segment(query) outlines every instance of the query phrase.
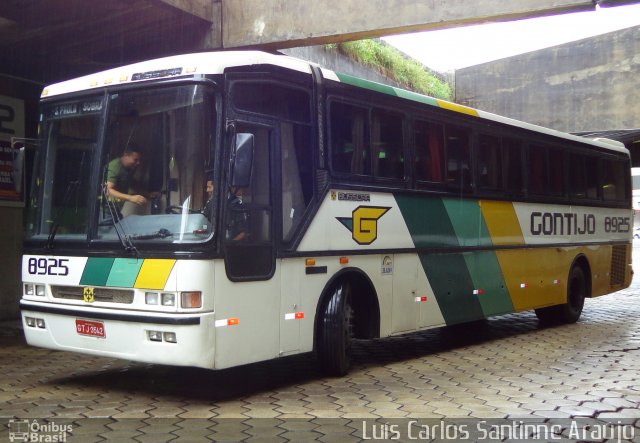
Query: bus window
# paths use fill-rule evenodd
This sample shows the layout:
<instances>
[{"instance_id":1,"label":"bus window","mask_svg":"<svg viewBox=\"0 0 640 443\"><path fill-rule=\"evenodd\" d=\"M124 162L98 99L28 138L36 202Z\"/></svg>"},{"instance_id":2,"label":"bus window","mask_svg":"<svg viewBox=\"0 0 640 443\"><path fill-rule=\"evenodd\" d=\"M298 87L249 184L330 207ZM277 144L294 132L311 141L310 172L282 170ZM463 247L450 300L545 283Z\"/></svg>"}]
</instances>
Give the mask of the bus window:
<instances>
[{"instance_id":1,"label":"bus window","mask_svg":"<svg viewBox=\"0 0 640 443\"><path fill-rule=\"evenodd\" d=\"M599 175L597 158L589 156L585 158L586 176L586 197L590 199L599 199L598 190L598 181Z\"/></svg>"},{"instance_id":2,"label":"bus window","mask_svg":"<svg viewBox=\"0 0 640 443\"><path fill-rule=\"evenodd\" d=\"M65 106L61 105L46 111L48 119L47 136L48 153L45 159L47 171L43 186L43 201L41 217L40 233L45 234L56 231L59 237L70 236L78 236L86 238L89 218L88 201L91 167L97 142L97 133L99 125L99 115L95 113L88 115L79 115L80 113L65 115L61 113L56 114L56 109ZM82 107L74 104L76 110Z\"/></svg>"},{"instance_id":3,"label":"bus window","mask_svg":"<svg viewBox=\"0 0 640 443\"><path fill-rule=\"evenodd\" d=\"M313 192L313 175L312 156L309 151L309 147L312 146L310 130L308 126L282 122L281 127L282 205L282 215L283 219L282 232L283 240L289 241L293 233L302 220L302 216L311 200Z\"/></svg>"},{"instance_id":4,"label":"bus window","mask_svg":"<svg viewBox=\"0 0 640 443\"><path fill-rule=\"evenodd\" d=\"M359 107L339 102L332 102L330 106L330 116L332 159L332 167L334 172L338 172L365 175L371 175L370 149L367 138L367 110Z\"/></svg>"},{"instance_id":5,"label":"bus window","mask_svg":"<svg viewBox=\"0 0 640 443\"><path fill-rule=\"evenodd\" d=\"M501 139L498 137L481 134L479 138L478 159L478 178L480 188L486 189L497 190L502 188L502 174L503 170L502 165L503 158L501 146Z\"/></svg>"},{"instance_id":6,"label":"bus window","mask_svg":"<svg viewBox=\"0 0 640 443\"><path fill-rule=\"evenodd\" d=\"M503 175L504 189L510 194L522 194L523 190L523 175L522 171L523 167L523 152L521 143L519 141L510 139L502 139L503 153Z\"/></svg>"},{"instance_id":7,"label":"bus window","mask_svg":"<svg viewBox=\"0 0 640 443\"><path fill-rule=\"evenodd\" d=\"M622 202L626 200L626 194L625 177L629 176L628 166L623 161L609 160L603 160L603 183L602 187L603 191L603 196L605 201L620 201Z\"/></svg>"},{"instance_id":8,"label":"bus window","mask_svg":"<svg viewBox=\"0 0 640 443\"><path fill-rule=\"evenodd\" d=\"M551 195L557 196L561 196L565 195L565 180L566 172L565 164L566 164L564 152L563 150L555 148L551 148L548 150L549 168L549 191Z\"/></svg>"},{"instance_id":9,"label":"bus window","mask_svg":"<svg viewBox=\"0 0 640 443\"><path fill-rule=\"evenodd\" d=\"M585 159L583 155L572 153L570 156L569 180L570 186L570 195L574 198L586 198L586 187L587 189L586 178Z\"/></svg>"},{"instance_id":10,"label":"bus window","mask_svg":"<svg viewBox=\"0 0 640 443\"><path fill-rule=\"evenodd\" d=\"M404 179L404 163L402 121L402 115L378 109L372 110L372 137L373 159L374 163L373 167L374 175L378 177L400 179Z\"/></svg>"},{"instance_id":11,"label":"bus window","mask_svg":"<svg viewBox=\"0 0 640 443\"><path fill-rule=\"evenodd\" d=\"M446 154L447 158L446 162L447 184L463 191L471 191L471 185L470 154L469 131L467 129L448 125L446 128Z\"/></svg>"},{"instance_id":12,"label":"bus window","mask_svg":"<svg viewBox=\"0 0 640 443\"><path fill-rule=\"evenodd\" d=\"M310 99L309 95L306 91L289 87L275 83L255 82L245 81L234 83L232 90L232 94L234 105L236 109L264 115L273 116L282 119L306 123L310 122Z\"/></svg>"},{"instance_id":13,"label":"bus window","mask_svg":"<svg viewBox=\"0 0 640 443\"><path fill-rule=\"evenodd\" d=\"M540 195L545 193L548 179L547 159L546 154L546 148L538 145L532 145L529 150L528 173L528 190L530 194L536 194Z\"/></svg>"},{"instance_id":14,"label":"bus window","mask_svg":"<svg viewBox=\"0 0 640 443\"><path fill-rule=\"evenodd\" d=\"M442 168L444 157L444 130L442 125L420 121L416 121L414 125L415 149L415 172L417 180L441 183L443 182L443 173Z\"/></svg>"}]
</instances>

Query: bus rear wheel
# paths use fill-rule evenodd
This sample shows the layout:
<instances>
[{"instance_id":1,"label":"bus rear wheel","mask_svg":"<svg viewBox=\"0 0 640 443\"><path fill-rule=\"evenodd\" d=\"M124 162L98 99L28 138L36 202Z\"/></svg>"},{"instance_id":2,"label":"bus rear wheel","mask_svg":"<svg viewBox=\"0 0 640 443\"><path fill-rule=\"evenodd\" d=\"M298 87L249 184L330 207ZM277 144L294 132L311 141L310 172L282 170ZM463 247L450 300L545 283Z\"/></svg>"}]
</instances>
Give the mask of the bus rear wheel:
<instances>
[{"instance_id":1,"label":"bus rear wheel","mask_svg":"<svg viewBox=\"0 0 640 443\"><path fill-rule=\"evenodd\" d=\"M351 344L353 332L352 319L352 310L350 302L351 296L351 285L345 281L337 283L333 289L330 297L322 312L320 321L318 347L318 357L323 371L329 375L336 376L341 376L347 373L351 365Z\"/></svg>"},{"instance_id":2,"label":"bus rear wheel","mask_svg":"<svg viewBox=\"0 0 640 443\"><path fill-rule=\"evenodd\" d=\"M581 315L587 295L587 285L584 270L579 266L574 266L571 270L567 285L567 301L565 304L537 309L534 311L541 322L550 323L573 323L577 322Z\"/></svg>"}]
</instances>

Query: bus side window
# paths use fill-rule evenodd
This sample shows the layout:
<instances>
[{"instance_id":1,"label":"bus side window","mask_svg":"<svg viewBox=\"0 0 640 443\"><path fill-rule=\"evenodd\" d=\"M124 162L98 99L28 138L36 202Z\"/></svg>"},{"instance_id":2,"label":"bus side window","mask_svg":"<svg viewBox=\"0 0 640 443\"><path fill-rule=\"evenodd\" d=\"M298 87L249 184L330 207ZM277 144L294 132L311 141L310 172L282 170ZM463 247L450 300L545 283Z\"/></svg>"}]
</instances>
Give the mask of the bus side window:
<instances>
[{"instance_id":1,"label":"bus side window","mask_svg":"<svg viewBox=\"0 0 640 443\"><path fill-rule=\"evenodd\" d=\"M523 150L521 142L517 140L509 139L502 139L503 151L503 176L504 188L509 194L516 195L521 195L523 192Z\"/></svg>"},{"instance_id":2,"label":"bus side window","mask_svg":"<svg viewBox=\"0 0 640 443\"><path fill-rule=\"evenodd\" d=\"M470 150L470 142L469 131L463 128L446 125L446 162L447 184L452 187L458 188L462 191L467 192L471 190Z\"/></svg>"},{"instance_id":3,"label":"bus side window","mask_svg":"<svg viewBox=\"0 0 640 443\"><path fill-rule=\"evenodd\" d=\"M584 155L572 153L570 156L570 161L569 178L571 197L578 198L586 198L586 180L585 159Z\"/></svg>"},{"instance_id":4,"label":"bus side window","mask_svg":"<svg viewBox=\"0 0 640 443\"><path fill-rule=\"evenodd\" d=\"M531 145L529 150L528 173L528 188L529 194L535 194L539 195L545 193L548 179L546 148L538 145Z\"/></svg>"},{"instance_id":5,"label":"bus side window","mask_svg":"<svg viewBox=\"0 0 640 443\"><path fill-rule=\"evenodd\" d=\"M367 138L367 109L339 102L331 102L330 109L331 145L332 153L332 167L334 172L367 175L371 175L370 149Z\"/></svg>"},{"instance_id":6,"label":"bus side window","mask_svg":"<svg viewBox=\"0 0 640 443\"><path fill-rule=\"evenodd\" d=\"M628 168L625 162L613 160L603 160L603 185L602 187L604 200L609 202L618 201L623 202L628 198L625 183L625 177L629 175Z\"/></svg>"},{"instance_id":7,"label":"bus side window","mask_svg":"<svg viewBox=\"0 0 640 443\"><path fill-rule=\"evenodd\" d=\"M565 153L563 150L554 148L549 148L548 152L549 178L549 186L550 184L549 193L556 196L564 196L566 192L565 186L566 168L565 169L566 161Z\"/></svg>"},{"instance_id":8,"label":"bus side window","mask_svg":"<svg viewBox=\"0 0 640 443\"><path fill-rule=\"evenodd\" d=\"M492 136L481 134L479 138L478 161L478 179L480 188L492 190L498 190L502 188L502 171L503 173L502 163L503 159L501 141L501 137Z\"/></svg>"},{"instance_id":9,"label":"bus side window","mask_svg":"<svg viewBox=\"0 0 640 443\"><path fill-rule=\"evenodd\" d=\"M415 121L414 126L415 148L415 172L417 180L441 183L443 182L444 146L444 129L442 125L420 121Z\"/></svg>"},{"instance_id":10,"label":"bus side window","mask_svg":"<svg viewBox=\"0 0 640 443\"><path fill-rule=\"evenodd\" d=\"M373 159L374 163L373 167L374 175L378 177L400 179L404 179L404 157L403 146L404 148L402 125L403 120L400 114L390 112L382 110L374 109L372 113L372 135Z\"/></svg>"},{"instance_id":11,"label":"bus side window","mask_svg":"<svg viewBox=\"0 0 640 443\"><path fill-rule=\"evenodd\" d=\"M600 198L598 190L599 189L598 182L599 177L598 162L596 157L590 156L586 158L586 194L587 198L592 199L598 199Z\"/></svg>"}]
</instances>

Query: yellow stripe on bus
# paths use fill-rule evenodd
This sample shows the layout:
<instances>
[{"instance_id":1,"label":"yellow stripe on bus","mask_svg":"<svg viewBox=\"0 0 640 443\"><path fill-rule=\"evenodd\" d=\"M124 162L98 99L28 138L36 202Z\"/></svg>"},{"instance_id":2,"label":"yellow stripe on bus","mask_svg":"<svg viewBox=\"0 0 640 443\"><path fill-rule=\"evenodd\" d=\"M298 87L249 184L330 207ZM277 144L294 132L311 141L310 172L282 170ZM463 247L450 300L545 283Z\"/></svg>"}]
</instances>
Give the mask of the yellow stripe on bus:
<instances>
[{"instance_id":1,"label":"yellow stripe on bus","mask_svg":"<svg viewBox=\"0 0 640 443\"><path fill-rule=\"evenodd\" d=\"M449 102L443 100L435 99L439 107L453 111L473 116L478 118L479 114L478 111L472 108Z\"/></svg>"},{"instance_id":2,"label":"yellow stripe on bus","mask_svg":"<svg viewBox=\"0 0 640 443\"><path fill-rule=\"evenodd\" d=\"M524 239L520 225L512 203L511 202L491 201L480 200L479 202L485 222L487 226L493 245L524 245Z\"/></svg>"},{"instance_id":3,"label":"yellow stripe on bus","mask_svg":"<svg viewBox=\"0 0 640 443\"><path fill-rule=\"evenodd\" d=\"M162 290L166 285L169 276L175 264L176 260L172 259L145 259L134 285L134 288L138 288Z\"/></svg>"},{"instance_id":4,"label":"yellow stripe on bus","mask_svg":"<svg viewBox=\"0 0 640 443\"><path fill-rule=\"evenodd\" d=\"M566 299L566 286L567 272L574 257L574 251L569 251L570 248L554 248L512 249L495 251L515 310L520 311L548 305L563 303Z\"/></svg>"}]
</instances>

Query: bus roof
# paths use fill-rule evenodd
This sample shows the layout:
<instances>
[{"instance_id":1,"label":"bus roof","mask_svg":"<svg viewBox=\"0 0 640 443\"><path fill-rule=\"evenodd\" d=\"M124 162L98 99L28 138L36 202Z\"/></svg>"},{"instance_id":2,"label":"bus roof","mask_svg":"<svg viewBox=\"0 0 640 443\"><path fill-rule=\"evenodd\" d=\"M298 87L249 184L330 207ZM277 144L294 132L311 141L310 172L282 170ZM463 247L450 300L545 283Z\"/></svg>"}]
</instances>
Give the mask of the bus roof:
<instances>
[{"instance_id":1,"label":"bus roof","mask_svg":"<svg viewBox=\"0 0 640 443\"><path fill-rule=\"evenodd\" d=\"M223 74L227 68L254 65L272 65L310 74L313 63L288 56L255 51L221 51L217 52L185 54L156 59L132 64L69 80L47 86L42 93L42 98L99 88L117 84L137 83L162 78L167 78L190 75ZM327 79L421 103L488 120L578 142L592 145L629 155L629 152L622 143L608 139L589 139L498 115L398 88L336 72L322 68L322 74Z\"/></svg>"}]
</instances>

